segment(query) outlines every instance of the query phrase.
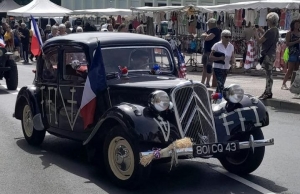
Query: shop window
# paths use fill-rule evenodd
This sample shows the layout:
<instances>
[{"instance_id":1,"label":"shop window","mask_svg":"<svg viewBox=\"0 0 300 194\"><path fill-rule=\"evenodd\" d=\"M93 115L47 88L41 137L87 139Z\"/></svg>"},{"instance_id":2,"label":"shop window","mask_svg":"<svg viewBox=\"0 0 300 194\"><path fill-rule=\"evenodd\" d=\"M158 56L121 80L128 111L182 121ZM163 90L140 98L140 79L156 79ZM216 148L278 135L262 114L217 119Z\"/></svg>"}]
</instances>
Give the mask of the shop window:
<instances>
[{"instance_id":1,"label":"shop window","mask_svg":"<svg viewBox=\"0 0 300 194\"><path fill-rule=\"evenodd\" d=\"M166 6L166 3L158 3L158 7L165 6Z\"/></svg>"},{"instance_id":2,"label":"shop window","mask_svg":"<svg viewBox=\"0 0 300 194\"><path fill-rule=\"evenodd\" d=\"M153 5L153 3L145 3L145 7L146 6L152 7Z\"/></svg>"}]
</instances>

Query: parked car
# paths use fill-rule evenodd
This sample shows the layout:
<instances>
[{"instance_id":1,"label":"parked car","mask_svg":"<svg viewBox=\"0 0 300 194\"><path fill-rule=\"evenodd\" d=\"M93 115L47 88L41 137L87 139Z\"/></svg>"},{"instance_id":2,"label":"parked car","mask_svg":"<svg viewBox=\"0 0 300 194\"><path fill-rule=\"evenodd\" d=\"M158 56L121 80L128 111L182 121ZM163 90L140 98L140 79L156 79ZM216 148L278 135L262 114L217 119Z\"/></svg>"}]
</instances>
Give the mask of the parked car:
<instances>
[{"instance_id":1,"label":"parked car","mask_svg":"<svg viewBox=\"0 0 300 194\"><path fill-rule=\"evenodd\" d=\"M8 52L6 49L1 47L0 50L0 77L1 81L4 77L5 78L8 91L9 90L16 90L18 85L18 70L16 62L12 59L13 54L12 52Z\"/></svg>"},{"instance_id":2,"label":"parked car","mask_svg":"<svg viewBox=\"0 0 300 194\"><path fill-rule=\"evenodd\" d=\"M43 55L39 56L33 85L21 88L17 97L14 113L15 118L21 120L21 125L25 138L30 145L38 145L43 142L46 131L53 135L79 141L89 150L87 155L93 155L97 164L105 168L109 176L115 184L128 188L134 188L144 183L151 171L151 166L164 161L170 161L172 153L176 153L176 158L198 157L203 158L218 158L228 171L239 174L245 174L250 173L257 169L264 158L265 146L274 144L274 139L264 139L261 128L269 124L269 116L266 108L261 101L250 95L246 95L241 87L237 85L228 86L224 92L225 101L212 107L211 100L207 88L201 82L178 78L178 71L170 44L165 40L155 37L137 34L125 33L102 33L91 33L71 34L50 39L43 45ZM183 149L178 149L156 157L153 163L143 166L139 160L146 156L153 156L153 148L165 148L175 141L185 138L191 139L193 145ZM88 109L92 123L86 125L86 115L81 112L84 108L82 103L94 95L95 111ZM96 88L107 83L104 89L93 92ZM97 52L100 44L102 53ZM93 80L92 75L97 75Z\"/></svg>"}]
</instances>

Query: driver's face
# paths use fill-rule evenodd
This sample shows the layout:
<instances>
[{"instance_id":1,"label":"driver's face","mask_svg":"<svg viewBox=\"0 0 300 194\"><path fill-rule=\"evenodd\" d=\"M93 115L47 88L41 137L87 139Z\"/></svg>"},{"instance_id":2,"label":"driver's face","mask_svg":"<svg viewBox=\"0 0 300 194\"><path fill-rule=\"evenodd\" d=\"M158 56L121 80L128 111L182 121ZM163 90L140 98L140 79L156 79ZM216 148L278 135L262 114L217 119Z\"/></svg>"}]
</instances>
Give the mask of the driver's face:
<instances>
[{"instance_id":1,"label":"driver's face","mask_svg":"<svg viewBox=\"0 0 300 194\"><path fill-rule=\"evenodd\" d=\"M149 59L147 56L142 56L136 59L137 63L144 64L148 63Z\"/></svg>"}]
</instances>

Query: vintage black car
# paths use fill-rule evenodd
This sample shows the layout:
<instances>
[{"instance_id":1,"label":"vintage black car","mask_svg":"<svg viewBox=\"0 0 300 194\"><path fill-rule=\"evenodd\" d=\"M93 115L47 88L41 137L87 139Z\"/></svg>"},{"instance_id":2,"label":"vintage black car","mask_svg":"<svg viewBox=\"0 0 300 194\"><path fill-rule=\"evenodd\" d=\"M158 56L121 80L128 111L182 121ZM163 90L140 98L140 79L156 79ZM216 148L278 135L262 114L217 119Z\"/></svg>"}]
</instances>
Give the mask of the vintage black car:
<instances>
[{"instance_id":1,"label":"vintage black car","mask_svg":"<svg viewBox=\"0 0 300 194\"><path fill-rule=\"evenodd\" d=\"M9 90L16 90L18 85L18 71L17 66L15 62L11 57L13 54L13 53L6 51L8 50L4 48L0 48L0 77L1 81L4 77L5 78L8 91Z\"/></svg>"},{"instance_id":2,"label":"vintage black car","mask_svg":"<svg viewBox=\"0 0 300 194\"><path fill-rule=\"evenodd\" d=\"M198 157L207 158L216 157L228 171L239 174L251 173L258 168L264 157L265 146L274 144L274 139L264 139L261 128L269 124L269 118L267 110L261 101L250 95L244 94L243 89L237 85L230 86L225 89L223 95L226 100L219 104L212 104L207 88L199 82L178 78L178 66L168 41L155 37L128 33L87 33L73 34L52 38L43 45L43 54L38 58L35 77L33 85L22 87L17 97L15 108L14 117L21 120L23 133L28 143L32 145L38 145L43 142L46 131L57 136L82 142L90 154L100 166L104 166L108 174L117 185L129 188L133 188L140 185L148 176L152 166L162 161L169 162L171 157L181 158ZM92 123L86 127L80 112L83 96L89 93L84 91L88 81L92 85L89 75L96 71L90 68L100 59L99 65L105 72L103 81L107 82L107 88L97 91L96 96L95 112L92 116ZM182 149L177 149L158 156L148 165L141 165L140 159L146 156L150 156L175 141L188 137L192 140L193 145ZM102 57L96 51L99 46Z\"/></svg>"}]
</instances>

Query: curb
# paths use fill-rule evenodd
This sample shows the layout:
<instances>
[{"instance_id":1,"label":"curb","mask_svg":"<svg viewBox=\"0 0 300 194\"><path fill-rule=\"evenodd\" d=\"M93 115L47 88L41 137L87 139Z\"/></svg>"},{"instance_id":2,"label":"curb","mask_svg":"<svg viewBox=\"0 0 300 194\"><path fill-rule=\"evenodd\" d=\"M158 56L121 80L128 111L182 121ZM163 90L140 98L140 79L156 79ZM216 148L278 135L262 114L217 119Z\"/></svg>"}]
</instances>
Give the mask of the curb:
<instances>
[{"instance_id":1,"label":"curb","mask_svg":"<svg viewBox=\"0 0 300 194\"><path fill-rule=\"evenodd\" d=\"M273 98L273 99L262 100L263 104L266 106L272 107L278 109L283 109L293 111L300 111L300 103L292 102L284 100L280 100L280 99ZM214 91L213 89L208 89L209 95L211 95Z\"/></svg>"}]
</instances>

